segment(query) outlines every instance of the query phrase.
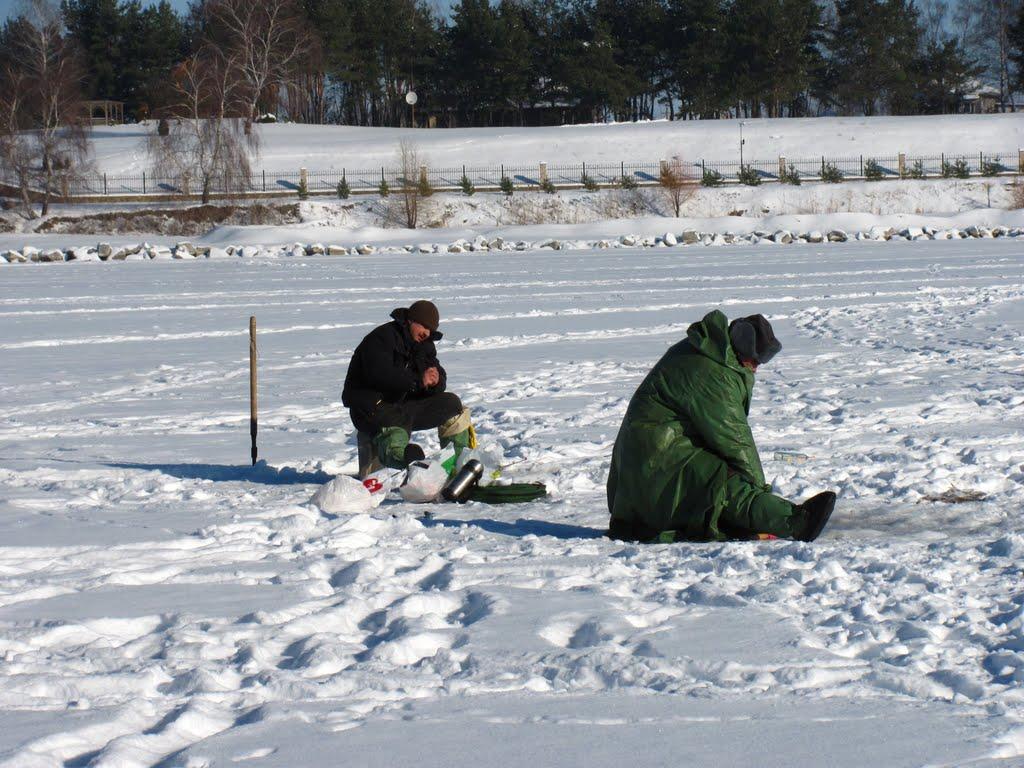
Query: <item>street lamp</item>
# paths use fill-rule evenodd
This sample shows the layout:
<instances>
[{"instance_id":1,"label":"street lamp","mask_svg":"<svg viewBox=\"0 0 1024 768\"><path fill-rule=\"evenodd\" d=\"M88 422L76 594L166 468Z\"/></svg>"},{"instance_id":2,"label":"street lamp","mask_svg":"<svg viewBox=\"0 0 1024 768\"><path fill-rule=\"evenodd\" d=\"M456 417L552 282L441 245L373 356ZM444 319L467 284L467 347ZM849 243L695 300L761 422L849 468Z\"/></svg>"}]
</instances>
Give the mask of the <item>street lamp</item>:
<instances>
[{"instance_id":1,"label":"street lamp","mask_svg":"<svg viewBox=\"0 0 1024 768\"><path fill-rule=\"evenodd\" d=\"M407 103L411 108L411 127L416 128L415 115L415 106L418 100L418 97L415 91L410 90L406 95L405 99Z\"/></svg>"}]
</instances>

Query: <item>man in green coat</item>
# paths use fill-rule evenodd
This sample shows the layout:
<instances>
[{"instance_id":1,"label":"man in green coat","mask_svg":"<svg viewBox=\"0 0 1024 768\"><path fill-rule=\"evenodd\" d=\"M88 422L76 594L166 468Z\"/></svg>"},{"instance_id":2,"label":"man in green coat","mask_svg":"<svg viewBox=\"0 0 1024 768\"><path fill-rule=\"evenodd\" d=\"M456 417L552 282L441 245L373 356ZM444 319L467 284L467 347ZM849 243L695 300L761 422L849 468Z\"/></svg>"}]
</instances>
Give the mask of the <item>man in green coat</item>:
<instances>
[{"instance_id":1,"label":"man in green coat","mask_svg":"<svg viewBox=\"0 0 1024 768\"><path fill-rule=\"evenodd\" d=\"M767 320L759 314L729 322L717 309L689 327L686 339L672 346L645 378L631 400L614 446L607 488L611 516L609 537L634 541L718 540L756 538L760 533L810 542L821 533L837 500L832 491L819 494L798 505L770 493L747 419L756 369L782 350Z\"/></svg>"}]
</instances>

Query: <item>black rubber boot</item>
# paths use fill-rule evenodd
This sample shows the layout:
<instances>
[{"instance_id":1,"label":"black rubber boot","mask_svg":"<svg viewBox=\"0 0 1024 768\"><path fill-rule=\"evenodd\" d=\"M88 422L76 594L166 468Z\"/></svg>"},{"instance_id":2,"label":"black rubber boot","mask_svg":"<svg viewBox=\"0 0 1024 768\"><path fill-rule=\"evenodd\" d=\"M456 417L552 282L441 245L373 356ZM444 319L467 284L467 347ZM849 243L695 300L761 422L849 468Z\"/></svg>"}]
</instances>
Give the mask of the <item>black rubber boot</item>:
<instances>
[{"instance_id":1,"label":"black rubber boot","mask_svg":"<svg viewBox=\"0 0 1024 768\"><path fill-rule=\"evenodd\" d=\"M794 536L797 540L807 542L813 541L821 534L833 512L837 498L835 492L822 492L810 498L798 506L798 511L803 513L805 520L804 529Z\"/></svg>"},{"instance_id":2,"label":"black rubber boot","mask_svg":"<svg viewBox=\"0 0 1024 768\"><path fill-rule=\"evenodd\" d=\"M406 465L408 465L415 461L421 461L425 459L425 454L422 448L418 444L410 443L405 447L404 452L403 459Z\"/></svg>"}]
</instances>

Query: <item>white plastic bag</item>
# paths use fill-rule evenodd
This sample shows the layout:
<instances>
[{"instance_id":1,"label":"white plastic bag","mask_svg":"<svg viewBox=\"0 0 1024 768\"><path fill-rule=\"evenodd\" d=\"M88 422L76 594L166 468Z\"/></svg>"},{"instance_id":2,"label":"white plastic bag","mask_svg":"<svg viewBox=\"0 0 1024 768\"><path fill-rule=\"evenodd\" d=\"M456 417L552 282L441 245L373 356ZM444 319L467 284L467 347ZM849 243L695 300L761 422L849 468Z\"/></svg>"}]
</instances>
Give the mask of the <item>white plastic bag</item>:
<instances>
[{"instance_id":1,"label":"white plastic bag","mask_svg":"<svg viewBox=\"0 0 1024 768\"><path fill-rule=\"evenodd\" d=\"M319 508L322 512L336 514L356 514L368 511L378 506L385 494L374 494L358 479L345 475L339 475L319 488L311 498L310 502Z\"/></svg>"},{"instance_id":2,"label":"white plastic bag","mask_svg":"<svg viewBox=\"0 0 1024 768\"><path fill-rule=\"evenodd\" d=\"M442 463L436 460L415 461L409 465L405 483L399 487L399 493L406 502L420 503L430 502L436 499L447 482L449 477Z\"/></svg>"},{"instance_id":3,"label":"white plastic bag","mask_svg":"<svg viewBox=\"0 0 1024 768\"><path fill-rule=\"evenodd\" d=\"M463 465L471 459L479 460L483 467L483 472L478 485L487 486L499 478L501 474L501 467L504 461L504 456L500 449L490 447L486 448L476 447L478 448L462 450L456 462L456 472L461 469Z\"/></svg>"}]
</instances>

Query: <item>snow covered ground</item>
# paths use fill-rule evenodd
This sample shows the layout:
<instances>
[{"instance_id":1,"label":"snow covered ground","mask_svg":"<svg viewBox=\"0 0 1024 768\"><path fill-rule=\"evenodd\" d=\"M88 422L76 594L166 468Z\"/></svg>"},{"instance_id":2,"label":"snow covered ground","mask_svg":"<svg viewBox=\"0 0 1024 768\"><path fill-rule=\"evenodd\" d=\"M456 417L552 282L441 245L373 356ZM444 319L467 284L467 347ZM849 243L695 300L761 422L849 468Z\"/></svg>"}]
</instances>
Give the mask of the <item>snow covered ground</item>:
<instances>
[{"instance_id":1,"label":"snow covered ground","mask_svg":"<svg viewBox=\"0 0 1024 768\"><path fill-rule=\"evenodd\" d=\"M686 160L739 161L739 120L673 121L661 120L647 123L603 124L534 128L398 129L280 124L260 126L261 154L252 167L277 172L296 172L302 167L315 170L393 167L400 140L411 140L430 167L482 166L587 163L653 162L676 155ZM1002 153L1003 162L1014 162L1017 148L1024 145L1024 120L1019 114L877 117L755 119L743 121L744 160L774 160L781 155L793 160L820 157L886 157L902 152L911 155ZM141 173L150 169L144 141L155 129L155 123L97 128L92 131L97 169L110 174Z\"/></svg>"},{"instance_id":2,"label":"snow covered ground","mask_svg":"<svg viewBox=\"0 0 1024 768\"><path fill-rule=\"evenodd\" d=\"M1024 352L1024 244L1004 239L636 250L52 264L0 270L0 766L374 766L587 765L1024 765L1024 520ZM612 442L629 398L645 372L690 323L715 306L729 314L767 313L785 351L758 374L751 419L768 474L778 491L795 499L828 487L840 491L839 510L820 541L631 546L605 540L604 484ZM385 504L369 515L325 516L305 502L320 482L356 468L356 448L339 395L352 347L393 308L423 296L440 304L446 337L439 347L452 387L472 406L482 442L505 451L510 478L545 480L551 499L523 506ZM248 467L247 320L258 316L261 359L261 453L267 464ZM952 505L925 499L953 488L986 494L983 500ZM785 449L811 456L798 465L772 459Z\"/></svg>"}]
</instances>

